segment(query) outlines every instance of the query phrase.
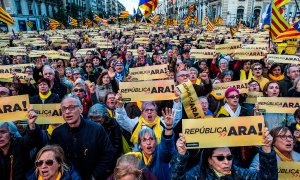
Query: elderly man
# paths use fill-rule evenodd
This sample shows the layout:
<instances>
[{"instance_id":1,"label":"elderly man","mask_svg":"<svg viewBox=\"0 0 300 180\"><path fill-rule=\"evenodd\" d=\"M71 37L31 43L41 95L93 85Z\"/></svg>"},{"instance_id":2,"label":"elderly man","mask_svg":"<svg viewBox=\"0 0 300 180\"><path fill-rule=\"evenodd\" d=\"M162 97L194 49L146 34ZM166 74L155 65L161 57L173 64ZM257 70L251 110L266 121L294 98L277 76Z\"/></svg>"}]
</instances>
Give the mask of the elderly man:
<instances>
[{"instance_id":1,"label":"elderly man","mask_svg":"<svg viewBox=\"0 0 300 180\"><path fill-rule=\"evenodd\" d=\"M112 166L113 156L112 151L113 153L112 145L103 127L100 125L90 120L83 119L82 115L83 107L80 101L77 97L66 97L61 103L61 109L63 114L63 118L67 122L62 125L58 127L53 131L52 138L52 143L60 145L63 149L66 155L66 159L72 163L75 167L75 168L83 179L104 179L107 177L108 173Z\"/></svg>"},{"instance_id":2,"label":"elderly man","mask_svg":"<svg viewBox=\"0 0 300 180\"><path fill-rule=\"evenodd\" d=\"M281 81L279 83L280 88L282 91L282 95L283 97L287 97L288 95L288 90L293 86L293 82L298 76L299 78L299 69L298 65L294 64L286 66L285 71L285 78Z\"/></svg>"}]
</instances>

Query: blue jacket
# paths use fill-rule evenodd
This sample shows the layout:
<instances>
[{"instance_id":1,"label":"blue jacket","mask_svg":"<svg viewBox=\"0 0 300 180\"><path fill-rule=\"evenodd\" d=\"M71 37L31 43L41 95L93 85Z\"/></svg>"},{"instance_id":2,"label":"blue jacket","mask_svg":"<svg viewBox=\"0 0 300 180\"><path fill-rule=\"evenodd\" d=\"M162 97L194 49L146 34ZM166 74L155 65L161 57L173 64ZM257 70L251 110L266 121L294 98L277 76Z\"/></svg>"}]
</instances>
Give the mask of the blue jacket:
<instances>
[{"instance_id":1,"label":"blue jacket","mask_svg":"<svg viewBox=\"0 0 300 180\"><path fill-rule=\"evenodd\" d=\"M171 161L173 154L177 153L176 152L175 147L174 136L174 132L172 136L173 137L166 137L164 134L164 130L161 139L161 143L158 145L157 146L152 156L152 160L149 167L145 165L144 160L143 158L142 161L142 168L148 170L152 173L160 180L169 180L170 178L170 173L169 162Z\"/></svg>"},{"instance_id":2,"label":"blue jacket","mask_svg":"<svg viewBox=\"0 0 300 180\"><path fill-rule=\"evenodd\" d=\"M194 167L186 173L185 167L188 159L188 153L181 155L177 152L172 159L171 164L171 179L174 180L197 180L195 179L208 180L220 179L229 180L255 180L259 179L270 180L277 180L278 178L277 170L278 172L276 155L274 150L270 153L264 153L260 147L259 151L260 157L260 170L244 169L233 165L231 170L231 174L220 178L217 177L213 170L208 167L202 168L200 164Z\"/></svg>"},{"instance_id":3,"label":"blue jacket","mask_svg":"<svg viewBox=\"0 0 300 180\"><path fill-rule=\"evenodd\" d=\"M69 171L64 171L63 175L62 176L60 179L61 180L82 180L78 173L74 170L73 166L71 166ZM35 173L35 168L33 169L32 170L28 172L26 179L29 180L38 180L38 178Z\"/></svg>"}]
</instances>

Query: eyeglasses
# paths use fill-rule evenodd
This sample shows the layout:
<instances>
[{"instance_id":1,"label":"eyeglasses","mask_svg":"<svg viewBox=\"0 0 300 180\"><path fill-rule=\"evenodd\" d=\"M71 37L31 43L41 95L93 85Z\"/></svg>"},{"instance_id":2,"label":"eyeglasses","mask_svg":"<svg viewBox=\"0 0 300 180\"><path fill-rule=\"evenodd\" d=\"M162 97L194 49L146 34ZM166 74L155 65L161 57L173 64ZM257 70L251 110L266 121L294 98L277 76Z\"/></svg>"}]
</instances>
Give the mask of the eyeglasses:
<instances>
[{"instance_id":1,"label":"eyeglasses","mask_svg":"<svg viewBox=\"0 0 300 180\"><path fill-rule=\"evenodd\" d=\"M178 75L178 77L190 77L190 75L188 74L180 74L182 75Z\"/></svg>"},{"instance_id":2,"label":"eyeglasses","mask_svg":"<svg viewBox=\"0 0 300 180\"><path fill-rule=\"evenodd\" d=\"M281 139L286 141L286 140L290 139L288 140L293 140L293 136L291 135L288 136L284 135L278 135L277 137L281 138Z\"/></svg>"},{"instance_id":3,"label":"eyeglasses","mask_svg":"<svg viewBox=\"0 0 300 180\"><path fill-rule=\"evenodd\" d=\"M0 95L6 95L10 93L4 91L0 91Z\"/></svg>"},{"instance_id":4,"label":"eyeglasses","mask_svg":"<svg viewBox=\"0 0 300 180\"><path fill-rule=\"evenodd\" d=\"M224 156L220 155L221 156L213 156L211 157L216 157L218 161L224 161L226 158L228 161L232 161L233 157L233 155Z\"/></svg>"},{"instance_id":5,"label":"eyeglasses","mask_svg":"<svg viewBox=\"0 0 300 180\"><path fill-rule=\"evenodd\" d=\"M155 111L155 109L145 109L144 112L146 112L151 113Z\"/></svg>"},{"instance_id":6,"label":"eyeglasses","mask_svg":"<svg viewBox=\"0 0 300 180\"><path fill-rule=\"evenodd\" d=\"M249 84L250 87L258 86L260 86L256 83L252 84Z\"/></svg>"},{"instance_id":7,"label":"eyeglasses","mask_svg":"<svg viewBox=\"0 0 300 180\"><path fill-rule=\"evenodd\" d=\"M63 106L61 108L62 111L65 112L68 110L70 111L74 111L76 107L79 107L79 105L71 105L67 107Z\"/></svg>"},{"instance_id":8,"label":"eyeglasses","mask_svg":"<svg viewBox=\"0 0 300 180\"><path fill-rule=\"evenodd\" d=\"M258 71L258 70L262 70L262 68L253 68L253 70Z\"/></svg>"},{"instance_id":9,"label":"eyeglasses","mask_svg":"<svg viewBox=\"0 0 300 180\"><path fill-rule=\"evenodd\" d=\"M235 95L237 96L229 96L226 98L235 99L239 99L239 95Z\"/></svg>"},{"instance_id":10,"label":"eyeglasses","mask_svg":"<svg viewBox=\"0 0 300 180\"><path fill-rule=\"evenodd\" d=\"M86 66L86 68L92 68L92 66Z\"/></svg>"},{"instance_id":11,"label":"eyeglasses","mask_svg":"<svg viewBox=\"0 0 300 180\"><path fill-rule=\"evenodd\" d=\"M52 166L54 163L54 161L52 160L38 160L35 162L35 166L37 167L41 167L44 163L48 166Z\"/></svg>"},{"instance_id":12,"label":"eyeglasses","mask_svg":"<svg viewBox=\"0 0 300 180\"><path fill-rule=\"evenodd\" d=\"M78 92L84 92L84 89L75 89L72 91L76 92L80 91Z\"/></svg>"}]
</instances>

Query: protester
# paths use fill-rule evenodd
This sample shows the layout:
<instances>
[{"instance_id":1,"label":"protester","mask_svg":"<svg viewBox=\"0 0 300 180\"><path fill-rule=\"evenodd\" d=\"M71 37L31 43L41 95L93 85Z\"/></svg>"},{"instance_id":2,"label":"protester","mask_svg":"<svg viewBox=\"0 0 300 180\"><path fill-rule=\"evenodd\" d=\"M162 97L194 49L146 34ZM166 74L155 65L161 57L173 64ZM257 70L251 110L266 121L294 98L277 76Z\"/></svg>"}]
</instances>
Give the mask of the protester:
<instances>
[{"instance_id":1,"label":"protester","mask_svg":"<svg viewBox=\"0 0 300 180\"><path fill-rule=\"evenodd\" d=\"M63 150L60 146L56 145L47 145L40 150L37 155L35 163L36 168L31 171L27 176L27 180L40 180L38 179L46 180L55 179L74 180L81 180L81 178L76 171L75 171L73 166L69 166L66 162Z\"/></svg>"},{"instance_id":2,"label":"protester","mask_svg":"<svg viewBox=\"0 0 300 180\"><path fill-rule=\"evenodd\" d=\"M112 147L110 140L102 126L93 122L89 120L83 119L82 115L83 107L79 99L75 97L68 97L63 99L61 103L61 107L63 114L63 118L67 122L53 130L52 137L52 143L60 145L63 149L66 155L66 159L72 163L79 174L83 179L91 179L89 178L102 179L108 176L111 169L113 160Z\"/></svg>"},{"instance_id":3,"label":"protester","mask_svg":"<svg viewBox=\"0 0 300 180\"><path fill-rule=\"evenodd\" d=\"M58 95L54 93L51 92L50 87L51 87L50 80L45 78L41 78L37 83L38 87L38 95L33 96L31 100L30 101L31 104L47 104L60 103L60 99Z\"/></svg>"},{"instance_id":4,"label":"protester","mask_svg":"<svg viewBox=\"0 0 300 180\"><path fill-rule=\"evenodd\" d=\"M285 97L291 97L287 95L290 88L292 88L293 85L295 81L295 79L299 77L299 67L297 65L294 64L286 66L285 71L285 76L283 80L279 81L279 85L282 91L282 96Z\"/></svg>"}]
</instances>

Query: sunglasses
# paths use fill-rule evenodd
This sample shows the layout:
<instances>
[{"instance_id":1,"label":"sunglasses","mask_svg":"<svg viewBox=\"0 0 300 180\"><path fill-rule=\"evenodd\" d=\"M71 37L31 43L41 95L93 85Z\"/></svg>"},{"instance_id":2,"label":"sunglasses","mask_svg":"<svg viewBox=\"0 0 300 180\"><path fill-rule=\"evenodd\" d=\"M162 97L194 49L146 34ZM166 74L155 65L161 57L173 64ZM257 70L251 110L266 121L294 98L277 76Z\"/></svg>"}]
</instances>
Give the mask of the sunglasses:
<instances>
[{"instance_id":1,"label":"sunglasses","mask_svg":"<svg viewBox=\"0 0 300 180\"><path fill-rule=\"evenodd\" d=\"M53 160L38 160L35 162L35 166L37 167L41 167L44 163L48 166L52 166L54 162Z\"/></svg>"},{"instance_id":2,"label":"sunglasses","mask_svg":"<svg viewBox=\"0 0 300 180\"><path fill-rule=\"evenodd\" d=\"M224 156L220 155L221 156L213 156L211 157L216 157L218 161L224 161L226 158L229 162L230 161L233 159L233 155Z\"/></svg>"},{"instance_id":3,"label":"sunglasses","mask_svg":"<svg viewBox=\"0 0 300 180\"><path fill-rule=\"evenodd\" d=\"M84 89L74 89L74 92L79 92L77 91L81 92L84 92Z\"/></svg>"},{"instance_id":4,"label":"sunglasses","mask_svg":"<svg viewBox=\"0 0 300 180\"><path fill-rule=\"evenodd\" d=\"M254 68L253 70L257 71L258 70L262 70L262 68Z\"/></svg>"},{"instance_id":5,"label":"sunglasses","mask_svg":"<svg viewBox=\"0 0 300 180\"><path fill-rule=\"evenodd\" d=\"M235 95L237 96L229 96L226 98L235 99L239 99L239 95Z\"/></svg>"}]
</instances>

